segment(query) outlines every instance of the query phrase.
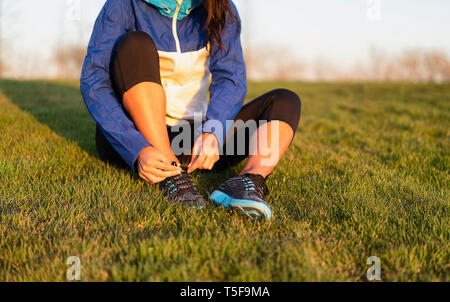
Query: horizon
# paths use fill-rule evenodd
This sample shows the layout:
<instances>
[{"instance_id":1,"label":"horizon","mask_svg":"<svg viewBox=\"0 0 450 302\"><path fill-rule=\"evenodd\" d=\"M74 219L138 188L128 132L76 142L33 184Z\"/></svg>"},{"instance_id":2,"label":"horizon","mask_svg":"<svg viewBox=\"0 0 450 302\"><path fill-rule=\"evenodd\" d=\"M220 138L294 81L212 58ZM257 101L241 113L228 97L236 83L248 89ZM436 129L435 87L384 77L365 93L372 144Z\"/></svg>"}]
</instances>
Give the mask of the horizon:
<instances>
[{"instance_id":1,"label":"horizon","mask_svg":"<svg viewBox=\"0 0 450 302\"><path fill-rule=\"evenodd\" d=\"M309 66L321 64L348 71L359 65L367 65L372 52L376 50L388 56L396 56L407 50L430 51L434 49L450 57L450 40L443 38L450 36L450 19L445 15L450 9L450 2L442 0L433 0L425 2L418 0L397 0L393 1L379 0L355 0L343 1L321 0L310 3L305 0L278 0L279 9L275 10L268 0L236 0L235 3L239 10L242 19L243 33L242 37L244 49L248 55L255 55L261 50L271 50L274 55L285 54L284 62L280 58L280 64L288 65L291 57L294 64L300 62ZM2 20L7 49L3 51L11 66L8 74L21 77L55 77L58 71L52 64L53 51L59 46L77 43L86 46L96 17L104 4L105 0L69 0L65 1L49 0L31 3L27 0L3 0L3 6L12 10L11 16L6 15ZM273 58L276 65L278 56Z\"/></svg>"}]
</instances>

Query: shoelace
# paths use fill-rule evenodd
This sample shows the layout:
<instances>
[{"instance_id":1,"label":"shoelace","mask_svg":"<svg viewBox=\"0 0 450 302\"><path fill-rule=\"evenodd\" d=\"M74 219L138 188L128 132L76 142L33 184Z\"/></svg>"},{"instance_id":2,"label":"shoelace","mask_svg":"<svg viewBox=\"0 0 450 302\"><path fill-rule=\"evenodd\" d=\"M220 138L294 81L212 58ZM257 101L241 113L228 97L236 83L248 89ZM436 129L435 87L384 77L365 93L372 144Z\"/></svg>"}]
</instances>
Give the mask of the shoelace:
<instances>
[{"instance_id":1,"label":"shoelace","mask_svg":"<svg viewBox=\"0 0 450 302\"><path fill-rule=\"evenodd\" d=\"M193 179L191 175L187 173L187 169L183 167L182 169L182 173L178 175L168 178L161 183L161 188L170 194L184 194L189 192L193 193L197 193L194 184Z\"/></svg>"},{"instance_id":2,"label":"shoelace","mask_svg":"<svg viewBox=\"0 0 450 302\"><path fill-rule=\"evenodd\" d=\"M259 196L262 197L266 196L268 193L268 188L264 178L260 175L250 174L246 174L248 175L244 175L245 181L251 183L250 188L256 191Z\"/></svg>"},{"instance_id":3,"label":"shoelace","mask_svg":"<svg viewBox=\"0 0 450 302\"><path fill-rule=\"evenodd\" d=\"M262 176L253 174L245 174L245 175L233 178L229 180L229 185L234 186L232 185L237 185L241 187L242 187L242 189L248 192L253 192L258 196L261 198L268 194L268 189L264 179Z\"/></svg>"}]
</instances>

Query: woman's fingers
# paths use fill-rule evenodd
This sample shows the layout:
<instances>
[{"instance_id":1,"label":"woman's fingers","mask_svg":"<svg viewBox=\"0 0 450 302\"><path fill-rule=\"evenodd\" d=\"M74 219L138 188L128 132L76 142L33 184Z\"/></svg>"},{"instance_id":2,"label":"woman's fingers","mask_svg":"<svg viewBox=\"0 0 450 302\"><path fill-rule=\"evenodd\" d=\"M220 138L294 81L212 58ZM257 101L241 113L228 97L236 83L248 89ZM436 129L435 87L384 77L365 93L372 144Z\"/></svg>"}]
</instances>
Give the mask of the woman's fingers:
<instances>
[{"instance_id":1,"label":"woman's fingers","mask_svg":"<svg viewBox=\"0 0 450 302\"><path fill-rule=\"evenodd\" d=\"M219 159L220 157L217 155L208 155L210 156L205 155L202 161L199 161L198 166L196 165L197 166L196 169L212 170L215 164Z\"/></svg>"},{"instance_id":2,"label":"woman's fingers","mask_svg":"<svg viewBox=\"0 0 450 302\"><path fill-rule=\"evenodd\" d=\"M203 169L212 170L213 167L215 163L215 156L208 156L206 160L205 161Z\"/></svg>"},{"instance_id":3,"label":"woman's fingers","mask_svg":"<svg viewBox=\"0 0 450 302\"><path fill-rule=\"evenodd\" d=\"M162 178L164 179L175 176L181 174L181 171L165 171L157 169L152 167L153 168L149 168L147 172L153 176L158 178Z\"/></svg>"},{"instance_id":4,"label":"woman's fingers","mask_svg":"<svg viewBox=\"0 0 450 302\"><path fill-rule=\"evenodd\" d=\"M199 156L193 156L191 160L191 163L189 164L187 172L190 173L191 173L197 169L198 165Z\"/></svg>"},{"instance_id":5,"label":"woman's fingers","mask_svg":"<svg viewBox=\"0 0 450 302\"><path fill-rule=\"evenodd\" d=\"M201 155L195 158L193 164L192 162L188 170L188 173L191 173L196 170L203 166L204 162L206 158L206 156L203 152Z\"/></svg>"},{"instance_id":6,"label":"woman's fingers","mask_svg":"<svg viewBox=\"0 0 450 302\"><path fill-rule=\"evenodd\" d=\"M150 174L144 173L146 172L142 172L139 174L141 178L148 182L152 184L155 184L163 181L165 179L163 178L159 178Z\"/></svg>"},{"instance_id":7,"label":"woman's fingers","mask_svg":"<svg viewBox=\"0 0 450 302\"><path fill-rule=\"evenodd\" d=\"M219 161L220 158L221 157L217 155L213 157L212 166L211 164L210 170L212 170L215 164Z\"/></svg>"},{"instance_id":8,"label":"woman's fingers","mask_svg":"<svg viewBox=\"0 0 450 302\"><path fill-rule=\"evenodd\" d=\"M219 158L218 153L219 151L217 145L217 139L214 134L204 133L196 142L193 148L193 155L191 161L189 165L188 173L192 173L194 171L198 169L206 169L211 170ZM202 154L198 155L199 151Z\"/></svg>"},{"instance_id":9,"label":"woman's fingers","mask_svg":"<svg viewBox=\"0 0 450 302\"><path fill-rule=\"evenodd\" d=\"M211 165L209 169L212 170L214 166L218 161L220 158L220 156L219 155L215 155L211 158L213 158L212 161Z\"/></svg>"},{"instance_id":10,"label":"woman's fingers","mask_svg":"<svg viewBox=\"0 0 450 302\"><path fill-rule=\"evenodd\" d=\"M169 177L172 177L178 175L182 172L181 168L177 166L173 166L168 158L156 149L150 146L142 150L138 158L138 168L140 177L146 181L154 184L162 181Z\"/></svg>"},{"instance_id":11,"label":"woman's fingers","mask_svg":"<svg viewBox=\"0 0 450 302\"><path fill-rule=\"evenodd\" d=\"M150 180L152 184L156 184L161 182L165 180L165 178L161 178L153 176L152 177L151 175Z\"/></svg>"},{"instance_id":12,"label":"woman's fingers","mask_svg":"<svg viewBox=\"0 0 450 302\"><path fill-rule=\"evenodd\" d=\"M141 178L142 178L147 181L153 183L158 183L166 179L167 178L175 176L180 174L182 172L180 171L165 171L150 167L150 168L145 169L141 170L140 174Z\"/></svg>"},{"instance_id":13,"label":"woman's fingers","mask_svg":"<svg viewBox=\"0 0 450 302\"><path fill-rule=\"evenodd\" d=\"M192 161L187 172L190 173L198 169L212 170L215 164L220 158L220 156L216 154L217 155L207 155L203 153L199 156L195 156Z\"/></svg>"},{"instance_id":14,"label":"woman's fingers","mask_svg":"<svg viewBox=\"0 0 450 302\"><path fill-rule=\"evenodd\" d=\"M201 155L202 151L201 146L202 148L202 137L200 136L195 143L192 149L192 153L191 160L188 166L188 173L191 173L192 171L190 169L193 165L199 158Z\"/></svg>"},{"instance_id":15,"label":"woman's fingers","mask_svg":"<svg viewBox=\"0 0 450 302\"><path fill-rule=\"evenodd\" d=\"M160 152L156 150L153 159L149 162L148 162L146 166L149 167L157 168L164 171L181 171L181 167L172 165L172 161L169 160L165 155Z\"/></svg>"},{"instance_id":16,"label":"woman's fingers","mask_svg":"<svg viewBox=\"0 0 450 302\"><path fill-rule=\"evenodd\" d=\"M198 156L197 156L193 154L192 154L190 162L188 166L188 170L189 172L189 168L193 165L196 160Z\"/></svg>"},{"instance_id":17,"label":"woman's fingers","mask_svg":"<svg viewBox=\"0 0 450 302\"><path fill-rule=\"evenodd\" d=\"M158 151L156 152L155 153L154 159L157 161L159 161L170 165L171 163L171 162L165 155Z\"/></svg>"},{"instance_id":18,"label":"woman's fingers","mask_svg":"<svg viewBox=\"0 0 450 302\"><path fill-rule=\"evenodd\" d=\"M181 173L181 167L172 165L164 162L159 161L155 161L152 166L160 170L167 171L180 171Z\"/></svg>"}]
</instances>

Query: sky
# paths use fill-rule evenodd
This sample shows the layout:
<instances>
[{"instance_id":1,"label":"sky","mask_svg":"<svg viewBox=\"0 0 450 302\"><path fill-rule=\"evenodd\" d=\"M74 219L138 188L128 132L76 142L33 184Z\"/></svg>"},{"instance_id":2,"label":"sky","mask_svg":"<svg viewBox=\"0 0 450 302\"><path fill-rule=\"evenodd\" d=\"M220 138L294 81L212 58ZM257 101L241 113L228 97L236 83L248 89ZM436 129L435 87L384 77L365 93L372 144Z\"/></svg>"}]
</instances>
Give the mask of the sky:
<instances>
[{"instance_id":1,"label":"sky","mask_svg":"<svg viewBox=\"0 0 450 302\"><path fill-rule=\"evenodd\" d=\"M366 59L372 48L382 49L390 53L400 52L406 49L438 49L450 55L450 1L446 0L271 0L234 0L239 10L243 24L243 43L245 48L269 46L287 50L301 60L310 61L320 58L342 65L350 65ZM44 62L51 58L52 50L58 45L76 42L87 44L95 19L106 0L3 0L4 17L2 21L4 34L10 54L16 54L15 60L22 62L30 62L27 73L51 73L51 68L44 70Z\"/></svg>"}]
</instances>

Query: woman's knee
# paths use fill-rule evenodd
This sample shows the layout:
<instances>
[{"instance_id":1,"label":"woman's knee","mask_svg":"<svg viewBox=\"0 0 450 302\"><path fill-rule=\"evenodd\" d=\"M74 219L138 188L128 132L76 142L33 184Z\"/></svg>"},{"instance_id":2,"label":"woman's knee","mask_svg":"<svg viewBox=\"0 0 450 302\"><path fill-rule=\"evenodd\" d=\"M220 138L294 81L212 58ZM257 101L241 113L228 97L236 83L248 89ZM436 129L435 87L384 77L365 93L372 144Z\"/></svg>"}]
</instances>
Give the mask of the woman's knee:
<instances>
[{"instance_id":1,"label":"woman's knee","mask_svg":"<svg viewBox=\"0 0 450 302\"><path fill-rule=\"evenodd\" d=\"M137 55L141 53L149 55L157 55L157 49L155 44L152 38L146 33L142 31L132 31L134 32L129 32L123 35L120 39L115 48L115 54L121 53L125 53L127 55Z\"/></svg>"},{"instance_id":2,"label":"woman's knee","mask_svg":"<svg viewBox=\"0 0 450 302\"><path fill-rule=\"evenodd\" d=\"M121 37L115 48L111 63L111 75L114 87L119 97L123 96L125 92L141 82L153 82L161 85L159 58L156 46L152 38L147 33L140 31L134 31L126 34Z\"/></svg>"},{"instance_id":3,"label":"woman's knee","mask_svg":"<svg viewBox=\"0 0 450 302\"><path fill-rule=\"evenodd\" d=\"M290 90L286 89L277 89L271 92L272 96L271 113L272 118L278 120L283 121L289 124L292 128L295 134L300 120L301 114L301 100L299 96L294 92Z\"/></svg>"},{"instance_id":4,"label":"woman's knee","mask_svg":"<svg viewBox=\"0 0 450 302\"><path fill-rule=\"evenodd\" d=\"M294 92L290 90L282 88L273 91L271 92L275 95L274 98L274 102L279 109L289 112L296 113L299 115L301 114L301 100L297 93Z\"/></svg>"}]
</instances>

